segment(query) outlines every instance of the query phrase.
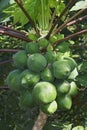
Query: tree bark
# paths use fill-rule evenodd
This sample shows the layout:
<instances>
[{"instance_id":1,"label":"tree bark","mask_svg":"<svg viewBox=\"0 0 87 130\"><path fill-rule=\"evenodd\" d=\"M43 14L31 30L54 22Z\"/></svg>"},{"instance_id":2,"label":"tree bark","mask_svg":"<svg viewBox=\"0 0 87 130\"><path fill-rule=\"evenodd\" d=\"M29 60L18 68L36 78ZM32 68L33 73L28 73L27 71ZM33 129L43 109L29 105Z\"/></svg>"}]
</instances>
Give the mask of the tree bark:
<instances>
[{"instance_id":1,"label":"tree bark","mask_svg":"<svg viewBox=\"0 0 87 130\"><path fill-rule=\"evenodd\" d=\"M44 113L41 111L40 110L39 116L38 114L37 120L36 120L32 130L42 130L47 120L48 115Z\"/></svg>"}]
</instances>

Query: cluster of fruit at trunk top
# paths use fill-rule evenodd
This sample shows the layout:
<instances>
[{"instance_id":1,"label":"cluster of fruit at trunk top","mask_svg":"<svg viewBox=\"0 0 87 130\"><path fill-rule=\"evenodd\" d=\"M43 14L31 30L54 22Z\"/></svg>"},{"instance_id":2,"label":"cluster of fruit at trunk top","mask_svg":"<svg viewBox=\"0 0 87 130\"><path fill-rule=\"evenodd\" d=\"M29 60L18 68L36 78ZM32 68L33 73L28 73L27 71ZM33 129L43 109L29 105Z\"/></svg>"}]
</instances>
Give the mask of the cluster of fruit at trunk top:
<instances>
[{"instance_id":1,"label":"cluster of fruit at trunk top","mask_svg":"<svg viewBox=\"0 0 87 130\"><path fill-rule=\"evenodd\" d=\"M57 52L52 50L50 47L49 42L48 42L45 38L41 39L36 43L33 42L27 43L23 45L24 49L25 50L21 50L13 55L13 64L15 68L14 70L9 73L6 80L6 84L11 87L9 88L20 93L19 103L21 107L34 107L35 105L39 105L40 108L43 112L48 114L52 114L59 109L70 109L72 105L72 97L77 94L78 88L77 90L77 86L73 79L71 80L70 81L69 77L72 72L77 66L77 65L74 59L70 57L66 57L59 59L57 57ZM47 48L46 52L41 52L41 48L42 50L43 48Z\"/></svg>"}]
</instances>

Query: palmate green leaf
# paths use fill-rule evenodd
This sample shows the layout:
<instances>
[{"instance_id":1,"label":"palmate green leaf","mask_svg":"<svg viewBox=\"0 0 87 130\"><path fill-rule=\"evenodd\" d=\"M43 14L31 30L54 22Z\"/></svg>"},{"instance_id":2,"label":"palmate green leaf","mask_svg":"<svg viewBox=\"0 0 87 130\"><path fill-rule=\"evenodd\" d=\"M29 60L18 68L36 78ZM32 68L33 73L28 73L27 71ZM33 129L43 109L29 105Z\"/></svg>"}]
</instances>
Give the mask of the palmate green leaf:
<instances>
[{"instance_id":1,"label":"palmate green leaf","mask_svg":"<svg viewBox=\"0 0 87 130\"><path fill-rule=\"evenodd\" d=\"M0 0L0 11L4 8L5 8L11 4L15 3L14 2L14 0Z\"/></svg>"},{"instance_id":2,"label":"palmate green leaf","mask_svg":"<svg viewBox=\"0 0 87 130\"><path fill-rule=\"evenodd\" d=\"M10 16L14 16L13 13L18 10L15 9L17 8L16 4L13 4L7 8L2 11Z\"/></svg>"},{"instance_id":3,"label":"palmate green leaf","mask_svg":"<svg viewBox=\"0 0 87 130\"><path fill-rule=\"evenodd\" d=\"M75 4L76 5L72 7L70 11L77 11L81 9L87 8L87 0L83 1L83 0L78 2Z\"/></svg>"},{"instance_id":4,"label":"palmate green leaf","mask_svg":"<svg viewBox=\"0 0 87 130\"><path fill-rule=\"evenodd\" d=\"M39 7L37 6L40 6L40 0L39 1L37 0L25 0L24 7L29 14L30 16L33 20L35 23L35 20L37 16L38 10L39 12Z\"/></svg>"},{"instance_id":5,"label":"palmate green leaf","mask_svg":"<svg viewBox=\"0 0 87 130\"><path fill-rule=\"evenodd\" d=\"M15 4L13 4L4 10L2 11L5 13L9 15L9 17L13 17L14 21L14 23L18 22L21 23L22 26L28 22L28 19L27 18L20 8L14 3Z\"/></svg>"},{"instance_id":6,"label":"palmate green leaf","mask_svg":"<svg viewBox=\"0 0 87 130\"><path fill-rule=\"evenodd\" d=\"M82 126L77 126L72 129L73 130L84 130L84 127Z\"/></svg>"},{"instance_id":7,"label":"palmate green leaf","mask_svg":"<svg viewBox=\"0 0 87 130\"><path fill-rule=\"evenodd\" d=\"M19 7L17 10L13 12L14 19L14 23L20 22L23 27L28 21L29 21L22 11L21 10Z\"/></svg>"},{"instance_id":8,"label":"palmate green leaf","mask_svg":"<svg viewBox=\"0 0 87 130\"><path fill-rule=\"evenodd\" d=\"M51 18L53 11L52 13L52 9L56 9L56 12L58 16L61 13L65 6L63 2L61 1L60 5L58 2L58 0L24 0L23 3L23 5L25 9L30 16L33 21L34 21L35 25L39 27L40 30L47 30L47 32L50 28L52 23L50 25ZM13 17L15 23L17 22L21 23L22 26L26 24L26 22L27 24L29 20L25 15L18 5L16 3L12 5L5 10L3 11Z\"/></svg>"},{"instance_id":9,"label":"palmate green leaf","mask_svg":"<svg viewBox=\"0 0 87 130\"><path fill-rule=\"evenodd\" d=\"M72 126L72 124L68 124L70 125L64 125L64 126L63 130L71 130Z\"/></svg>"},{"instance_id":10,"label":"palmate green leaf","mask_svg":"<svg viewBox=\"0 0 87 130\"><path fill-rule=\"evenodd\" d=\"M63 3L59 4L57 4L57 6L56 11L58 16L61 14L65 7L65 4Z\"/></svg>"},{"instance_id":11,"label":"palmate green leaf","mask_svg":"<svg viewBox=\"0 0 87 130\"><path fill-rule=\"evenodd\" d=\"M78 71L76 67L71 73L68 78L68 79L72 79L73 81L78 75Z\"/></svg>"},{"instance_id":12,"label":"palmate green leaf","mask_svg":"<svg viewBox=\"0 0 87 130\"><path fill-rule=\"evenodd\" d=\"M79 66L79 72L82 73L86 73L87 71L87 61L82 62Z\"/></svg>"},{"instance_id":13,"label":"palmate green leaf","mask_svg":"<svg viewBox=\"0 0 87 130\"><path fill-rule=\"evenodd\" d=\"M70 57L70 51L68 51L64 53L60 52L57 53L57 60L62 59L66 57Z\"/></svg>"}]
</instances>

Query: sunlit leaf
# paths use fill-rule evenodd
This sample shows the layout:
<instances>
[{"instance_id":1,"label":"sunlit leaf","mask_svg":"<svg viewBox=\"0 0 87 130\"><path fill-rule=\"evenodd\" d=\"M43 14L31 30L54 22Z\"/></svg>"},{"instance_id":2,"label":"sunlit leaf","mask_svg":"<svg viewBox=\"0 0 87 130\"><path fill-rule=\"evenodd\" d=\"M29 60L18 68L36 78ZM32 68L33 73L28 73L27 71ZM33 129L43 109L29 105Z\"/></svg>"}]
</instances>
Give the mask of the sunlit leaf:
<instances>
[{"instance_id":1,"label":"sunlit leaf","mask_svg":"<svg viewBox=\"0 0 87 130\"><path fill-rule=\"evenodd\" d=\"M71 130L72 126L72 124L68 124L70 125L64 125L64 126L63 130Z\"/></svg>"},{"instance_id":2,"label":"sunlit leaf","mask_svg":"<svg viewBox=\"0 0 87 130\"><path fill-rule=\"evenodd\" d=\"M78 76L78 72L76 67L71 73L68 78L69 79L73 79L73 80Z\"/></svg>"},{"instance_id":3,"label":"sunlit leaf","mask_svg":"<svg viewBox=\"0 0 87 130\"><path fill-rule=\"evenodd\" d=\"M84 127L82 126L77 126L72 129L73 130L84 130Z\"/></svg>"},{"instance_id":4,"label":"sunlit leaf","mask_svg":"<svg viewBox=\"0 0 87 130\"><path fill-rule=\"evenodd\" d=\"M75 4L76 5L72 7L70 11L76 11L82 9L87 8L87 0L83 1L80 1Z\"/></svg>"}]
</instances>

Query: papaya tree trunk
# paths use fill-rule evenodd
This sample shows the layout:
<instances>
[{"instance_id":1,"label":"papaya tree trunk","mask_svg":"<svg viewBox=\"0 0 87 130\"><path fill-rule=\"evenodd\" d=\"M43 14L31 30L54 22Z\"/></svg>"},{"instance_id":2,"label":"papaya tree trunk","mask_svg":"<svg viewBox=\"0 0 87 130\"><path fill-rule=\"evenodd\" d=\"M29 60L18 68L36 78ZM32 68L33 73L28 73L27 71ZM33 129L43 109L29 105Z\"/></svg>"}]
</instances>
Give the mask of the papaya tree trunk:
<instances>
[{"instance_id":1,"label":"papaya tree trunk","mask_svg":"<svg viewBox=\"0 0 87 130\"><path fill-rule=\"evenodd\" d=\"M37 120L36 120L32 130L42 130L47 120L48 115L44 113L41 111L40 110L39 116L38 114Z\"/></svg>"}]
</instances>

